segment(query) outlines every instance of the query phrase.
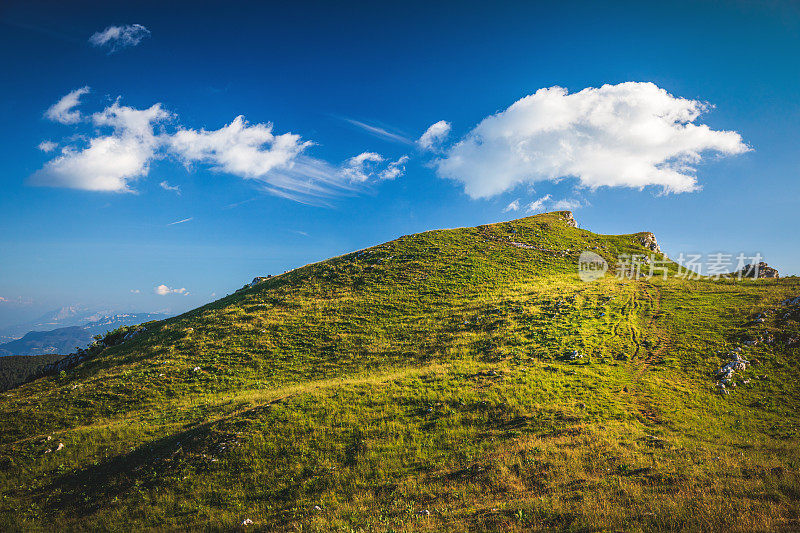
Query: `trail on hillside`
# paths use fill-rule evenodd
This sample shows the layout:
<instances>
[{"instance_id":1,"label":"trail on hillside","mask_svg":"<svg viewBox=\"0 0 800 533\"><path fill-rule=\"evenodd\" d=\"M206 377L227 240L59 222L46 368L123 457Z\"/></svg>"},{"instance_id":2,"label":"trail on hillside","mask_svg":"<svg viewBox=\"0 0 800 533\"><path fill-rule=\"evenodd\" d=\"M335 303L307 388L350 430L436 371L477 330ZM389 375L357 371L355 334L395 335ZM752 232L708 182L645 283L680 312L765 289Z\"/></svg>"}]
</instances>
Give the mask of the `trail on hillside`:
<instances>
[{"instance_id":1,"label":"trail on hillside","mask_svg":"<svg viewBox=\"0 0 800 533\"><path fill-rule=\"evenodd\" d=\"M629 370L631 374L631 384L629 388L631 398L637 405L639 411L643 418L653 424L663 424L661 413L643 391L643 387L646 370L661 360L661 355L668 345L667 337L657 326L657 322L661 315L662 303L662 293L657 287L645 281L637 281L623 307L623 316L614 329L615 335L619 336L620 326L624 323L629 337L634 347L634 351L627 364ZM641 331L636 327L635 322L643 319L646 313L647 320ZM657 292L656 297L651 292Z\"/></svg>"}]
</instances>

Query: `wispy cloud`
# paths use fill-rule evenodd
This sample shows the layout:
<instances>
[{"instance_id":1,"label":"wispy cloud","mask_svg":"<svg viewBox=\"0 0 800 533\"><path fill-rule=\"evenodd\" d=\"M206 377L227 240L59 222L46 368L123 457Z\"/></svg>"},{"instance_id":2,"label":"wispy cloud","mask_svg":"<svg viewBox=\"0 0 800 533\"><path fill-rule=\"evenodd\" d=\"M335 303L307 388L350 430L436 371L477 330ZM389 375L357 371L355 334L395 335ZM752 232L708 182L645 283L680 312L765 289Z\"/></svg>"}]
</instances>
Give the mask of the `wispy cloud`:
<instances>
[{"instance_id":1,"label":"wispy cloud","mask_svg":"<svg viewBox=\"0 0 800 533\"><path fill-rule=\"evenodd\" d=\"M414 144L412 140L405 136L399 133L390 131L383 127L376 125L367 123L353 119L344 117L343 120L377 137L409 145Z\"/></svg>"},{"instance_id":2,"label":"wispy cloud","mask_svg":"<svg viewBox=\"0 0 800 533\"><path fill-rule=\"evenodd\" d=\"M505 212L514 211L518 211L520 206L520 201L519 199L515 199L515 200L509 203L503 210L504 214Z\"/></svg>"},{"instance_id":3,"label":"wispy cloud","mask_svg":"<svg viewBox=\"0 0 800 533\"><path fill-rule=\"evenodd\" d=\"M529 213L536 213L544 211L546 203L551 200L551 195L548 194L530 203L526 207L526 211Z\"/></svg>"},{"instance_id":4,"label":"wispy cloud","mask_svg":"<svg viewBox=\"0 0 800 533\"><path fill-rule=\"evenodd\" d=\"M577 199L567 199L553 200L550 194L548 194L540 198L529 203L526 207L526 212L531 213L538 213L546 211L553 211L570 210L580 208L584 206L584 202Z\"/></svg>"},{"instance_id":5,"label":"wispy cloud","mask_svg":"<svg viewBox=\"0 0 800 533\"><path fill-rule=\"evenodd\" d=\"M409 160L408 155L404 155L394 161L389 162L385 169L382 170L378 175L381 180L392 180L402 176L405 174L405 165Z\"/></svg>"},{"instance_id":6,"label":"wispy cloud","mask_svg":"<svg viewBox=\"0 0 800 533\"><path fill-rule=\"evenodd\" d=\"M84 95L90 93L90 88L87 86L73 90L63 97L49 108L45 113L45 117L53 121L63 124L75 124L81 121L82 115L79 111L75 109L80 103L80 98Z\"/></svg>"},{"instance_id":7,"label":"wispy cloud","mask_svg":"<svg viewBox=\"0 0 800 533\"><path fill-rule=\"evenodd\" d=\"M160 187L165 190L174 192L180 196L181 195L181 191L180 186L174 186L170 185L167 181L163 181L159 183Z\"/></svg>"},{"instance_id":8,"label":"wispy cloud","mask_svg":"<svg viewBox=\"0 0 800 533\"><path fill-rule=\"evenodd\" d=\"M138 45L143 39L150 36L150 31L144 26L140 24L133 24L121 26L109 26L104 30L93 34L89 39L89 43L96 47L105 47L109 49L108 53L111 54L121 49Z\"/></svg>"},{"instance_id":9,"label":"wispy cloud","mask_svg":"<svg viewBox=\"0 0 800 533\"><path fill-rule=\"evenodd\" d=\"M173 222L167 224L167 226L170 226L185 223L190 221L193 220L193 217L189 217L184 219Z\"/></svg>"},{"instance_id":10,"label":"wispy cloud","mask_svg":"<svg viewBox=\"0 0 800 533\"><path fill-rule=\"evenodd\" d=\"M187 128L177 123L177 117L157 103L144 110L122 105L119 99L103 110L87 116L85 122L94 126L91 135L68 138L61 153L28 178L29 184L36 186L65 187L85 190L124 193L136 192L132 186L135 181L148 175L153 161L167 158L181 162L188 171L199 167L253 181L264 192L310 205L327 205L326 199L357 192L368 182L393 179L403 175L408 155L392 161L374 152L363 152L336 165L308 154L316 143L292 132L276 133L271 123L250 123L241 115L228 124L213 130ZM56 104L52 113L54 119L66 123L83 120L84 116L77 109L80 95L90 90L86 87L69 94ZM180 188L162 180L160 187L180 194Z\"/></svg>"},{"instance_id":11,"label":"wispy cloud","mask_svg":"<svg viewBox=\"0 0 800 533\"><path fill-rule=\"evenodd\" d=\"M58 144L52 141L46 140L44 141L43 141L38 145L38 149L43 152L47 153L51 152L57 148Z\"/></svg>"},{"instance_id":12,"label":"wispy cloud","mask_svg":"<svg viewBox=\"0 0 800 533\"><path fill-rule=\"evenodd\" d=\"M567 210L576 209L584 206L583 202L579 200L573 199L562 199L556 201L551 204L550 209L557 211L562 210Z\"/></svg>"},{"instance_id":13,"label":"wispy cloud","mask_svg":"<svg viewBox=\"0 0 800 533\"><path fill-rule=\"evenodd\" d=\"M224 209L229 209L243 205L247 203L249 203L257 199L259 197L253 197L248 199L226 205L221 208Z\"/></svg>"}]
</instances>

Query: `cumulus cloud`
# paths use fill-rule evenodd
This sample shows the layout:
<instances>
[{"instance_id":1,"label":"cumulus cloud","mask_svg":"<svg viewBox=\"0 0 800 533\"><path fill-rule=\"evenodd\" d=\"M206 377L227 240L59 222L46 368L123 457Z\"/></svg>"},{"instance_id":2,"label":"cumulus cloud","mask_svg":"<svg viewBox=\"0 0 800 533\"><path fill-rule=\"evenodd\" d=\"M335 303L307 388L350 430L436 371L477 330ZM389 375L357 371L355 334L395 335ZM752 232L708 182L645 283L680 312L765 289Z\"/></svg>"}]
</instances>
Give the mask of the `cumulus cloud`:
<instances>
[{"instance_id":1,"label":"cumulus cloud","mask_svg":"<svg viewBox=\"0 0 800 533\"><path fill-rule=\"evenodd\" d=\"M181 195L181 191L180 186L174 186L170 185L167 181L163 181L159 183L159 185L162 189L169 191L174 192L180 196Z\"/></svg>"},{"instance_id":2,"label":"cumulus cloud","mask_svg":"<svg viewBox=\"0 0 800 533\"><path fill-rule=\"evenodd\" d=\"M44 141L43 141L38 145L38 149L43 152L47 153L51 152L57 148L58 144L52 141L46 140Z\"/></svg>"},{"instance_id":3,"label":"cumulus cloud","mask_svg":"<svg viewBox=\"0 0 800 533\"><path fill-rule=\"evenodd\" d=\"M90 93L90 88L87 86L73 90L63 97L49 108L45 113L45 117L55 122L66 124L75 124L81 121L82 115L79 110L74 109L80 104L80 98L84 95Z\"/></svg>"},{"instance_id":4,"label":"cumulus cloud","mask_svg":"<svg viewBox=\"0 0 800 533\"><path fill-rule=\"evenodd\" d=\"M154 287L154 293L161 296L165 296L171 294L176 294L189 295L189 292L184 288L171 288L166 285L162 284Z\"/></svg>"},{"instance_id":5,"label":"cumulus cloud","mask_svg":"<svg viewBox=\"0 0 800 533\"><path fill-rule=\"evenodd\" d=\"M712 152L723 155L739 154L749 150L738 133L731 131L716 131L694 121L710 107L703 102L675 97L652 83L629 82L588 89L572 94L562 87L545 88L516 102L507 109L484 119L459 142L451 146L435 164L438 176L463 182L467 194L474 198L492 197L521 184L575 177L582 186L592 189L605 186L640 188L657 185L665 192L679 193L699 190L694 168L704 154Z\"/></svg>"},{"instance_id":6,"label":"cumulus cloud","mask_svg":"<svg viewBox=\"0 0 800 533\"><path fill-rule=\"evenodd\" d=\"M254 181L266 192L301 202L320 205L319 199L353 191L363 182L398 178L404 173L407 156L391 161L374 152L364 152L338 165L307 155L306 151L315 144L294 133L275 134L271 123L250 124L241 116L217 130L193 129L174 124L176 118L157 103L146 110L124 106L118 102L91 116L91 121L97 129L95 136L68 144L61 153L29 178L29 183L38 186L67 187L93 191L134 192L130 184L147 175L154 160L171 156L189 169L202 164L215 171ZM180 194L180 188L162 180L160 187ZM177 128L171 133L166 130L169 126Z\"/></svg>"},{"instance_id":7,"label":"cumulus cloud","mask_svg":"<svg viewBox=\"0 0 800 533\"><path fill-rule=\"evenodd\" d=\"M169 138L168 142L171 150L187 165L197 162L208 163L216 170L247 178L257 178L265 175L275 168L285 167L304 150L314 144L309 141L302 141L299 135L288 133L274 136L272 124L248 124L242 116L238 116L229 124L217 130L209 131L203 130L181 129Z\"/></svg>"},{"instance_id":8,"label":"cumulus cloud","mask_svg":"<svg viewBox=\"0 0 800 533\"><path fill-rule=\"evenodd\" d=\"M520 202L519 199L515 199L515 200L509 203L503 210L504 214L505 212L514 211L518 211L520 206Z\"/></svg>"},{"instance_id":9,"label":"cumulus cloud","mask_svg":"<svg viewBox=\"0 0 800 533\"><path fill-rule=\"evenodd\" d=\"M80 148L72 146L65 147L61 155L50 161L30 177L29 183L35 186L63 187L95 191L122 192L133 192L128 183L148 174L150 162L155 158L160 140L154 133L154 124L165 120L171 116L158 104L143 110L122 106L116 103L91 116L95 126L111 128L111 133L90 139L87 146Z\"/></svg>"},{"instance_id":10,"label":"cumulus cloud","mask_svg":"<svg viewBox=\"0 0 800 533\"><path fill-rule=\"evenodd\" d=\"M138 45L143 39L150 36L150 31L144 26L140 24L132 24L121 26L109 26L104 30L93 34L89 39L90 44L96 47L105 47L109 49L109 54L124 48Z\"/></svg>"},{"instance_id":11,"label":"cumulus cloud","mask_svg":"<svg viewBox=\"0 0 800 533\"><path fill-rule=\"evenodd\" d=\"M372 174L375 164L383 162L384 158L380 154L373 152L364 152L347 160L342 170L343 174L352 181L359 182L363 182L368 180Z\"/></svg>"},{"instance_id":12,"label":"cumulus cloud","mask_svg":"<svg viewBox=\"0 0 800 533\"><path fill-rule=\"evenodd\" d=\"M451 129L451 125L448 121L441 120L431 125L422 135L417 141L417 145L424 150L434 150L448 136Z\"/></svg>"}]
</instances>

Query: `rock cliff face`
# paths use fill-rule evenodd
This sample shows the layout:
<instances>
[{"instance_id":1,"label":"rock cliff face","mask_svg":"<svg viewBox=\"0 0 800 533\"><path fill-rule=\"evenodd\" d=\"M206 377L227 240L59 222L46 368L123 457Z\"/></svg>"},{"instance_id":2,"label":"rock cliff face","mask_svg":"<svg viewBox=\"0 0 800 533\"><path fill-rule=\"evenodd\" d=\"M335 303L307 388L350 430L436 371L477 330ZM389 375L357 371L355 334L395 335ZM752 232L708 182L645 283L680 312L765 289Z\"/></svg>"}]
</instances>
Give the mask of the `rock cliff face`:
<instances>
[{"instance_id":1,"label":"rock cliff face","mask_svg":"<svg viewBox=\"0 0 800 533\"><path fill-rule=\"evenodd\" d=\"M779 273L776 268L769 267L766 262L760 262L757 264L750 264L745 266L741 269L733 273L733 276L747 278L779 278Z\"/></svg>"},{"instance_id":2,"label":"rock cliff face","mask_svg":"<svg viewBox=\"0 0 800 533\"><path fill-rule=\"evenodd\" d=\"M567 224L568 225L572 227L578 227L577 223L571 211L564 211L560 212L560 214L565 220Z\"/></svg>"},{"instance_id":3,"label":"rock cliff face","mask_svg":"<svg viewBox=\"0 0 800 533\"><path fill-rule=\"evenodd\" d=\"M638 242L645 247L652 251L656 253L662 253L658 244L656 238L654 234L650 232L643 232L638 235Z\"/></svg>"}]
</instances>

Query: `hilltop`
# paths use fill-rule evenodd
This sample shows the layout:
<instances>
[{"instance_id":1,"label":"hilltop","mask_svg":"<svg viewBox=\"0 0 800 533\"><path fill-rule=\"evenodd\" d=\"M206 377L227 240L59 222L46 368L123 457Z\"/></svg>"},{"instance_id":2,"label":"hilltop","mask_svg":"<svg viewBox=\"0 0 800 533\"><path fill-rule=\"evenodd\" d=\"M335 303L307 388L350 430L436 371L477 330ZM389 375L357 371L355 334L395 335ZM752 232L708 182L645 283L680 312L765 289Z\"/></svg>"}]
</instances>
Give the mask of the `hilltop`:
<instances>
[{"instance_id":1,"label":"hilltop","mask_svg":"<svg viewBox=\"0 0 800 533\"><path fill-rule=\"evenodd\" d=\"M676 278L678 266L662 255L651 232L604 236L577 227L570 212L554 212L491 225L418 233L271 277L180 316L116 330L85 351L58 362L49 374L0 395L0 527L6 530L230 529L238 527L280 531L669 530L753 531L800 528L799 426L800 279ZM616 278L623 255L655 253L669 277ZM606 260L610 270L597 281L582 282L576 267L582 251L590 251Z\"/></svg>"}]
</instances>

